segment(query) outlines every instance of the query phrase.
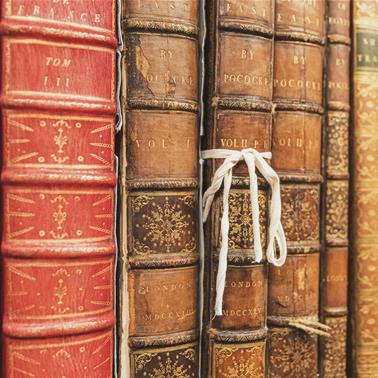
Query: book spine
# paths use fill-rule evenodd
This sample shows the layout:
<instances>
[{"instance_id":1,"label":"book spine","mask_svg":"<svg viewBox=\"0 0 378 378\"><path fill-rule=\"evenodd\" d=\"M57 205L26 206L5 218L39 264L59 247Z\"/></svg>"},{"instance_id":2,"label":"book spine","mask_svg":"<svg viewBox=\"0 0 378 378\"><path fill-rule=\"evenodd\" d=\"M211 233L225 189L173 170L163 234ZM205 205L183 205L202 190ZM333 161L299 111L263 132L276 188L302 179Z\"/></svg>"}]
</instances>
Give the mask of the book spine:
<instances>
[{"instance_id":1,"label":"book spine","mask_svg":"<svg viewBox=\"0 0 378 378\"><path fill-rule=\"evenodd\" d=\"M260 151L270 151L271 139L272 99L273 7L271 1L212 0L208 2L207 17L207 41L208 51L206 64L207 86L205 114L205 147L211 149L216 148L240 150L244 148L254 148ZM220 229L220 219L222 215L222 193L216 195L205 231L206 235L206 263L205 302L208 306L204 312L204 324L206 331L203 352L203 376L218 378L234 376L253 377L265 377L266 328L267 274L265 262L256 263L253 246L252 220L248 173L245 163L241 163L233 169L233 184L229 199L229 217L230 221L228 255L228 267L226 275L226 285L223 300L223 315L214 318L215 284L221 240ZM260 217L262 244L266 243L267 197L266 187L261 184L259 191ZM215 170L219 165L220 161L210 161L206 168L207 187Z\"/></svg>"},{"instance_id":2,"label":"book spine","mask_svg":"<svg viewBox=\"0 0 378 378\"><path fill-rule=\"evenodd\" d=\"M370 377L378 375L377 351L378 347L378 320L376 308L378 292L378 277L376 273L378 237L378 162L376 158L378 151L378 136L377 129L378 115L377 111L378 85L378 1L355 0L353 4L352 14L353 24L353 102L353 123L351 157L352 164L351 229L351 249L353 280L350 290L353 298L351 307L352 328L351 343L353 350L353 354L350 358L353 377Z\"/></svg>"},{"instance_id":3,"label":"book spine","mask_svg":"<svg viewBox=\"0 0 378 378\"><path fill-rule=\"evenodd\" d=\"M128 319L123 331L120 355L127 355L127 361L121 362L121 376L138 378L148 376L198 376L199 330L199 302L198 197L198 140L199 124L198 120L199 98L198 83L199 1L148 1L126 0L124 4L123 21L124 40L126 46L124 72L125 79L124 110L125 123L123 152L125 163L122 168L125 179L126 197L122 199L124 224L122 245L123 273L128 290L120 294L128 297L123 302L122 316Z\"/></svg>"},{"instance_id":4,"label":"book spine","mask_svg":"<svg viewBox=\"0 0 378 378\"><path fill-rule=\"evenodd\" d=\"M349 82L350 68L350 1L328 1L327 27L326 70L325 90L326 102L326 112L324 132L324 164L325 162L323 193L324 198L323 219L323 236L325 249L321 259L321 320L332 329L330 331L331 337L321 339L320 370L322 377L346 377L347 300L348 266L348 211L349 189L349 163L348 154L349 150L350 88Z\"/></svg>"},{"instance_id":5,"label":"book spine","mask_svg":"<svg viewBox=\"0 0 378 378\"><path fill-rule=\"evenodd\" d=\"M320 207L321 157L321 138L323 101L324 13L324 1L275 0L275 21L273 101L275 107L273 122L272 165L279 174L281 181L282 219L288 246L288 255L285 265L280 268L269 266L268 306L269 343L268 348L268 377L306 377L315 376L318 368L318 343L317 336L307 330L318 321L319 298Z\"/></svg>"},{"instance_id":6,"label":"book spine","mask_svg":"<svg viewBox=\"0 0 378 378\"><path fill-rule=\"evenodd\" d=\"M1 250L2 272L2 377L71 377L84 376L111 377L113 372L114 278L114 213L115 191L114 143L116 100L116 1L93 0L89 8L85 2L69 2L47 0L1 2L1 82L2 166L1 174L2 196L2 239Z\"/></svg>"}]
</instances>

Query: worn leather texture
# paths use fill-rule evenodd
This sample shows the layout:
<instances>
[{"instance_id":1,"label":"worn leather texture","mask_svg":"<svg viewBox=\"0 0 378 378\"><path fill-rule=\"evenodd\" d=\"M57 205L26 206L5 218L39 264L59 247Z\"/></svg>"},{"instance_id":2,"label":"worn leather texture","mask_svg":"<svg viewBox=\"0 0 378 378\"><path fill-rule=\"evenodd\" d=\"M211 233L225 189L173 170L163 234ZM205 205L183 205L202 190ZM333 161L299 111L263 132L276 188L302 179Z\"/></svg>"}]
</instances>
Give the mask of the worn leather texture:
<instances>
[{"instance_id":1,"label":"worn leather texture","mask_svg":"<svg viewBox=\"0 0 378 378\"><path fill-rule=\"evenodd\" d=\"M213 0L207 2L206 99L204 148L217 148L239 150L246 148L254 148L261 152L271 150L272 99L273 5L271 1L259 1ZM240 162L233 170L233 184L229 199L229 217L230 221L228 255L228 267L226 275L226 286L223 299L223 315L214 318L215 287L219 252L221 244L222 190L217 193L205 228L206 258L204 327L203 370L201 376L215 378L241 376L250 378L265 376L266 335L267 269L265 261L256 264L254 253L248 171L245 162ZM258 198L260 209L261 240L264 248L266 244L266 232L268 203L266 187L261 182ZM208 160L206 167L205 188L209 185L213 172L223 161Z\"/></svg>"},{"instance_id":2,"label":"worn leather texture","mask_svg":"<svg viewBox=\"0 0 378 378\"><path fill-rule=\"evenodd\" d=\"M348 218L349 196L349 173L350 87L350 1L328 1L327 18L326 65L325 79L326 111L324 133L324 167L323 200L324 204L322 220L322 238L324 245L324 252L321 259L322 268L321 287L321 303L320 314L322 322L330 327L331 338L321 338L320 349L320 373L322 377L347 377L347 357L346 344L347 340L348 272Z\"/></svg>"},{"instance_id":3,"label":"worn leather texture","mask_svg":"<svg viewBox=\"0 0 378 378\"><path fill-rule=\"evenodd\" d=\"M121 155L123 184L121 232L121 281L125 283L125 290L120 290L120 320L123 325L120 329L119 359L119 376L135 378L150 376L172 377L179 376L198 377L199 329L199 291L198 200L199 68L199 15L200 7L198 1L148 1L124 0L122 22L125 45L123 70L124 84L122 100L125 124Z\"/></svg>"},{"instance_id":4,"label":"worn leather texture","mask_svg":"<svg viewBox=\"0 0 378 378\"><path fill-rule=\"evenodd\" d=\"M99 0L75 2L46 0L34 1L15 0L1 2L1 59L2 185L2 223L3 227L1 251L2 265L2 377L110 377L113 371L114 283L114 219L115 187L114 144L116 101L116 33L115 26L116 2Z\"/></svg>"},{"instance_id":5,"label":"worn leather texture","mask_svg":"<svg viewBox=\"0 0 378 378\"><path fill-rule=\"evenodd\" d=\"M268 376L272 378L285 377L317 377L318 343L317 337L295 327L301 321L316 321L318 317L319 301L320 202L322 118L323 108L323 66L325 33L324 28L325 12L324 1L276 0L273 89L273 101L275 108L272 131L273 137L272 151L273 155L272 165L278 172L281 178L282 220L288 246L289 255L283 268L269 267L268 290L268 321L269 329L268 358Z\"/></svg>"},{"instance_id":6,"label":"worn leather texture","mask_svg":"<svg viewBox=\"0 0 378 378\"><path fill-rule=\"evenodd\" d=\"M376 157L378 152L377 125L378 68L377 55L378 36L376 27L378 20L378 1L372 1L356 0L353 5L353 75L353 103L354 112L353 116L352 147L352 195L351 212L352 218L351 239L351 249L353 273L353 281L351 286L352 302L352 318L353 374L357 377L370 377L378 374L378 329L377 314L378 276L376 272L377 259L378 211L377 193L378 183L378 165Z\"/></svg>"}]
</instances>

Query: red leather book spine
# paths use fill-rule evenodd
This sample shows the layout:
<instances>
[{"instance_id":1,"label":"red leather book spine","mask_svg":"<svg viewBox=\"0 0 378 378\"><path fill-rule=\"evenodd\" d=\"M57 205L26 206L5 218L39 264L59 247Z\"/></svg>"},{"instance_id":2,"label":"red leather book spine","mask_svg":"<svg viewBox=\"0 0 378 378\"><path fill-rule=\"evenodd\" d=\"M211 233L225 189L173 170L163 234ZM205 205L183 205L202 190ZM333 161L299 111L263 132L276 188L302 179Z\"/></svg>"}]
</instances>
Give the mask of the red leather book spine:
<instances>
[{"instance_id":1,"label":"red leather book spine","mask_svg":"<svg viewBox=\"0 0 378 378\"><path fill-rule=\"evenodd\" d=\"M2 284L3 302L2 329L3 377L111 377L113 366L113 336L114 314L113 308L114 258L115 249L113 224L115 172L114 167L114 134L116 83L116 0L67 1L47 0L8 0L1 3L1 57L2 187Z\"/></svg>"}]
</instances>

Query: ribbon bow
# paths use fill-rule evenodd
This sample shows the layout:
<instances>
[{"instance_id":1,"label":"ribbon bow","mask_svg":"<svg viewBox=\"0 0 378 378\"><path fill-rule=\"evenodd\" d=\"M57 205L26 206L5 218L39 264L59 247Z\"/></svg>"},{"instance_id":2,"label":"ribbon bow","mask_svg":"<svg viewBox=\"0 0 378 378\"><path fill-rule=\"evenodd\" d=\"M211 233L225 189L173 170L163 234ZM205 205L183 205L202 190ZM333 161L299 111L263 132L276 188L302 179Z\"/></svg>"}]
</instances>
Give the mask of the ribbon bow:
<instances>
[{"instance_id":1,"label":"ribbon bow","mask_svg":"<svg viewBox=\"0 0 378 378\"><path fill-rule=\"evenodd\" d=\"M221 232L222 238L216 284L215 316L222 315L222 308L223 296L225 285L227 266L229 221L229 206L228 202L232 181L232 169L239 161L244 160L248 168L250 187L250 194L252 213L252 221L254 240L254 247L256 262L260 262L263 257L260 235L258 194L258 182L256 172L256 167L271 187L270 212L270 218L266 254L268 262L276 266L281 266L285 263L287 254L287 248L285 236L281 221L281 210L280 181L278 175L264 159L271 159L271 152L259 152L254 149L250 148L239 151L224 149L215 149L202 151L202 159L224 159L222 165L216 170L211 184L204 194L203 199L203 223L207 219L214 197L224 181L223 198L223 212L221 222ZM280 252L276 258L276 244Z\"/></svg>"}]
</instances>

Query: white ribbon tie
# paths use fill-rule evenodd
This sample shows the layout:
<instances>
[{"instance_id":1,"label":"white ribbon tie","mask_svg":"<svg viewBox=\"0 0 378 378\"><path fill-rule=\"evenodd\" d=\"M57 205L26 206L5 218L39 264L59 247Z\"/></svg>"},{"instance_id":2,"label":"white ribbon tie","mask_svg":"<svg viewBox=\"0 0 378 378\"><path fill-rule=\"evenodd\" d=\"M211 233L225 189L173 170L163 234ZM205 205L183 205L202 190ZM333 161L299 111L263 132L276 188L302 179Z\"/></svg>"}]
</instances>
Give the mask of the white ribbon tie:
<instances>
[{"instance_id":1,"label":"white ribbon tie","mask_svg":"<svg viewBox=\"0 0 378 378\"><path fill-rule=\"evenodd\" d=\"M232 169L238 162L244 160L247 164L249 176L251 207L252 211L252 225L254 240L254 247L256 262L260 262L263 258L263 254L260 235L259 212L258 193L258 181L256 173L256 168L269 184L271 188L271 194L269 210L269 226L266 253L267 261L276 266L281 266L285 263L287 255L287 248L285 236L281 221L281 208L280 181L277 174L264 159L271 159L271 152L260 152L250 148L239 151L224 149L215 149L202 151L202 159L225 159L220 167L216 170L211 184L204 194L203 199L203 222L205 222L209 214L214 197L224 181L223 196L223 212L221 222L221 234L222 238L219 259L216 286L215 316L222 316L222 305L226 279L228 248L229 218L229 197L232 181ZM276 245L279 250L278 258L276 257Z\"/></svg>"}]
</instances>

